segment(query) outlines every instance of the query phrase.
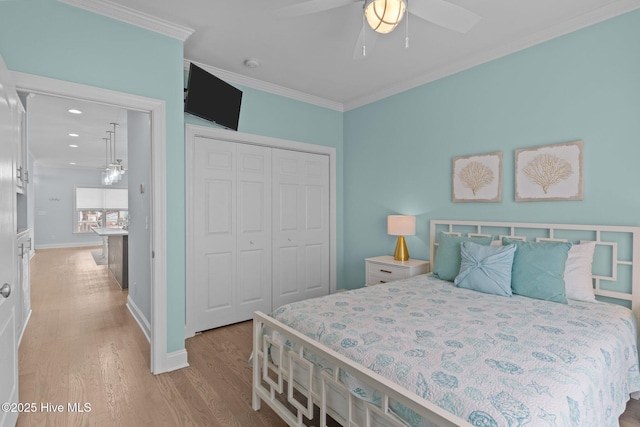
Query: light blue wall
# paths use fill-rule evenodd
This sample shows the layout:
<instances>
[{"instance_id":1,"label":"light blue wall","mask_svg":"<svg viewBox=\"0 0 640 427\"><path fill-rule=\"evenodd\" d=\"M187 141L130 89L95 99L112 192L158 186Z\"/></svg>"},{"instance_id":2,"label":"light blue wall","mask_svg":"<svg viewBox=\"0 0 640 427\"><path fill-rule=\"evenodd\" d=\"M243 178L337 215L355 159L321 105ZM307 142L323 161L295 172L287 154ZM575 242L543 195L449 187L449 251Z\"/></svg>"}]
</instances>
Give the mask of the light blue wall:
<instances>
[{"instance_id":1,"label":"light blue wall","mask_svg":"<svg viewBox=\"0 0 640 427\"><path fill-rule=\"evenodd\" d=\"M83 246L102 245L102 239L94 233L74 233L73 229L75 186L85 186L96 187L101 185L101 174L100 170L44 167L36 165L31 171L33 185L35 218L34 225L34 240L35 248ZM117 187L126 187L126 178Z\"/></svg>"},{"instance_id":2,"label":"light blue wall","mask_svg":"<svg viewBox=\"0 0 640 427\"><path fill-rule=\"evenodd\" d=\"M393 253L396 238L386 235L386 215L396 213L417 215L417 235L406 239L412 258L429 259L428 226L430 219L464 219L597 224L640 225L640 166L640 53L640 11L635 11L460 73L345 113L345 190L345 267L347 287L360 287L364 282L364 257ZM514 149L571 141L584 140L584 200L571 202L540 202L518 203L514 202ZM451 203L452 157L503 151L503 203Z\"/></svg>"},{"instance_id":3,"label":"light blue wall","mask_svg":"<svg viewBox=\"0 0 640 427\"><path fill-rule=\"evenodd\" d=\"M150 324L151 314L151 234L150 226L151 214L151 193L150 189L151 169L151 125L150 116L147 112L127 111L127 151L127 157L130 167L127 173L129 186L128 197L129 218L128 223L128 269L129 297L139 309L146 322ZM147 336L151 336L151 331L146 329Z\"/></svg>"}]
</instances>

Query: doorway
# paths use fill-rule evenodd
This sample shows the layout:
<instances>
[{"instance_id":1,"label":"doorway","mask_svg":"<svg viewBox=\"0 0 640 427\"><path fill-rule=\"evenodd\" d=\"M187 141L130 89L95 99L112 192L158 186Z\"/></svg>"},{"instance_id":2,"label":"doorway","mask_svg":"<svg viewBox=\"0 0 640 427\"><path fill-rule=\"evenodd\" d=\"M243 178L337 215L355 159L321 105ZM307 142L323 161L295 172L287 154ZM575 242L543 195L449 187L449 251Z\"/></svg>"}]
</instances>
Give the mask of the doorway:
<instances>
[{"instance_id":1,"label":"doorway","mask_svg":"<svg viewBox=\"0 0 640 427\"><path fill-rule=\"evenodd\" d=\"M149 228L151 240L151 292L150 344L151 348L150 367L151 372L156 374L188 366L186 351L169 356L167 352L166 299L166 182L165 178L166 128L166 112L164 101L68 82L22 73L13 72L12 76L17 88L20 92L50 95L66 98L78 99L100 103L135 111L149 112L151 123L151 216L153 220L149 222Z\"/></svg>"}]
</instances>

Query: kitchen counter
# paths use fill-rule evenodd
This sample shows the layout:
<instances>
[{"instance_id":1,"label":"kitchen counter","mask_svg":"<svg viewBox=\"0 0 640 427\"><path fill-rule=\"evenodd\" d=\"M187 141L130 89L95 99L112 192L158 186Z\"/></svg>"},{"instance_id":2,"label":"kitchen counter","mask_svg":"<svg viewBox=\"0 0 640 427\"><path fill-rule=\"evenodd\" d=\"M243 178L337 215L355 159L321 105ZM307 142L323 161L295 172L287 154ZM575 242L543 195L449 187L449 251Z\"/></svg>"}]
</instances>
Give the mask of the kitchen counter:
<instances>
[{"instance_id":1,"label":"kitchen counter","mask_svg":"<svg viewBox=\"0 0 640 427\"><path fill-rule=\"evenodd\" d=\"M92 227L92 231L102 237L103 241L103 247L102 256L108 260L107 264L109 269L122 289L128 289L128 230L113 228L102 228Z\"/></svg>"},{"instance_id":2,"label":"kitchen counter","mask_svg":"<svg viewBox=\"0 0 640 427\"><path fill-rule=\"evenodd\" d=\"M126 230L118 228L102 228L92 227L92 231L93 231L100 236L105 236L118 235L122 236L124 235L128 235L128 230Z\"/></svg>"}]
</instances>

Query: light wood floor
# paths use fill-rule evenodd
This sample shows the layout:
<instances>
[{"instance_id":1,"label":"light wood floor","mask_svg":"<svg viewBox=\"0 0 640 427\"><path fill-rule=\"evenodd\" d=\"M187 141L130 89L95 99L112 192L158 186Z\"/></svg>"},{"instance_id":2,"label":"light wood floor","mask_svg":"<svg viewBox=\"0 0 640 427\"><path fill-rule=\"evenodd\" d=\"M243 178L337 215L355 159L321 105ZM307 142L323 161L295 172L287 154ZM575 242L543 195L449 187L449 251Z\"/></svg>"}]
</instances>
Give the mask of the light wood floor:
<instances>
[{"instance_id":1,"label":"light wood floor","mask_svg":"<svg viewBox=\"0 0 640 427\"><path fill-rule=\"evenodd\" d=\"M149 370L149 344L125 306L127 291L121 291L104 266L96 266L88 248L38 250L31 263L33 313L20 347L20 403L34 402L38 408L47 404L65 406L62 413L42 412L20 414L17 426L286 426L265 404L258 413L251 410L251 371L247 363L251 350L251 321L206 332L186 341L190 367L154 377ZM640 402L632 401L620 419L621 427L640 427ZM83 413L68 413L67 403L90 403L91 411Z\"/></svg>"}]
</instances>

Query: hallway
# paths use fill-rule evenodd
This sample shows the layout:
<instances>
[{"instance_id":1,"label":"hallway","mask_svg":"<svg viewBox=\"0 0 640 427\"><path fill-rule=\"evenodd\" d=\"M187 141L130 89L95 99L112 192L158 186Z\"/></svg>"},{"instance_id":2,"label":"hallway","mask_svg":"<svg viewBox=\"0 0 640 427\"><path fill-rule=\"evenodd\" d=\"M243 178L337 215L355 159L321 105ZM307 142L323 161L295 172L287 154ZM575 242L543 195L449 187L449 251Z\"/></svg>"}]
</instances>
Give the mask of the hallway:
<instances>
[{"instance_id":1,"label":"hallway","mask_svg":"<svg viewBox=\"0 0 640 427\"><path fill-rule=\"evenodd\" d=\"M230 426L284 426L283 422L265 405L257 414L250 408L251 370L247 363L251 348L251 321L201 334L187 341L190 367L157 376L150 374L150 345L126 307L127 291L121 290L104 265L97 266L90 252L97 248L39 249L31 262L32 315L19 348L20 382L20 403L35 403L36 413L20 413L17 426ZM87 403L90 411L73 413L67 409L69 403L83 409ZM62 404L63 411L53 412L53 408Z\"/></svg>"}]
</instances>

